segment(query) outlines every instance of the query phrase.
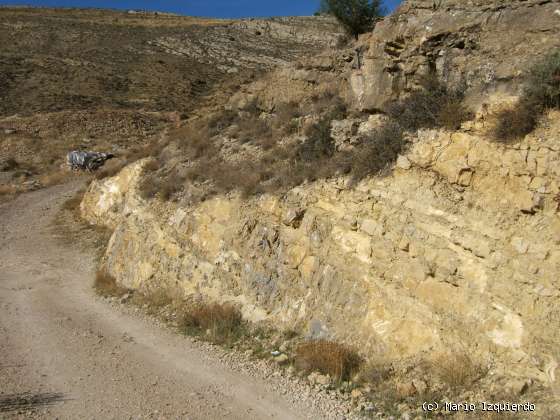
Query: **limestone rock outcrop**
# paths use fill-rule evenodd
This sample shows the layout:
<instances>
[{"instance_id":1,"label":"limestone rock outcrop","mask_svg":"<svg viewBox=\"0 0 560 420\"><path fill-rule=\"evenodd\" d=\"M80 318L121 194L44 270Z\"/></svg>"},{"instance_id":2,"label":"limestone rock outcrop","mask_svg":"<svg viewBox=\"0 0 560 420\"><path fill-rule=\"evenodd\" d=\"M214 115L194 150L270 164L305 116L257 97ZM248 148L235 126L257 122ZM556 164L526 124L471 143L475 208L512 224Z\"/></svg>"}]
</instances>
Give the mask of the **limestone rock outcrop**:
<instances>
[{"instance_id":1,"label":"limestone rock outcrop","mask_svg":"<svg viewBox=\"0 0 560 420\"><path fill-rule=\"evenodd\" d=\"M499 146L468 132L423 131L389 177L362 181L356 188L347 188L329 180L295 188L283 197L267 195L245 201L236 196L213 198L189 209L156 200L147 202L139 197L137 189L145 160L130 166L115 178L93 182L81 206L84 217L93 223L102 223L115 229L103 264L126 287L148 289L164 287L178 290L186 296L238 303L249 320L268 320L281 327L298 329L311 336L326 336L358 344L365 352L388 355L392 358L429 356L453 347L467 348L474 354L496 361L502 375L517 375L544 382L550 381L546 373L547 360L558 358L559 338L550 332L560 329L560 315L557 304L560 294L560 221L557 198L560 188L559 114L550 115L551 125L514 146Z\"/></svg>"},{"instance_id":2,"label":"limestone rock outcrop","mask_svg":"<svg viewBox=\"0 0 560 420\"><path fill-rule=\"evenodd\" d=\"M390 17L378 23L373 32L362 36L356 50L360 57L355 59L357 68L352 71L350 77L351 92L358 108L365 110L383 110L386 102L415 87L422 76L435 73L442 80L452 86L466 88L473 102L480 101L480 95L503 91L515 93L519 80L529 65L558 45L560 34L560 1L522 0L491 0L469 1L445 0L415 0L406 2Z\"/></svg>"},{"instance_id":3,"label":"limestone rock outcrop","mask_svg":"<svg viewBox=\"0 0 560 420\"><path fill-rule=\"evenodd\" d=\"M235 194L219 195L188 208L162 200L143 200L137 190L146 161L137 162L114 178L92 182L82 204L82 215L91 222L105 224L115 229L102 264L122 285L136 289L171 288L186 297L236 303L250 321L266 320L280 328L295 329L310 337L328 337L358 346L365 355L380 355L389 360L428 359L446 351L465 351L492 368L492 380L532 381L549 385L556 383L556 367L560 358L560 338L555 333L560 327L560 111L551 111L534 132L516 144L496 144L487 136L485 112L455 131L431 129L408 134L407 147L388 171L353 185L344 177L307 183L281 195L265 194L248 199ZM359 40L357 56L341 51L325 53L299 66L281 68L245 87L229 100L228 107L240 110L255 100L261 110L270 111L280 102L300 102L324 89L349 90L358 108L372 111L381 108L384 102L412 88L424 70L432 69L451 84L466 82L474 105L478 94L489 110L514 100L518 78L529 62L556 43L560 19L555 12L559 1L508 1L498 2L411 1ZM352 137L381 125L387 116L365 115L333 121L330 132L338 148L352 147Z\"/></svg>"}]
</instances>

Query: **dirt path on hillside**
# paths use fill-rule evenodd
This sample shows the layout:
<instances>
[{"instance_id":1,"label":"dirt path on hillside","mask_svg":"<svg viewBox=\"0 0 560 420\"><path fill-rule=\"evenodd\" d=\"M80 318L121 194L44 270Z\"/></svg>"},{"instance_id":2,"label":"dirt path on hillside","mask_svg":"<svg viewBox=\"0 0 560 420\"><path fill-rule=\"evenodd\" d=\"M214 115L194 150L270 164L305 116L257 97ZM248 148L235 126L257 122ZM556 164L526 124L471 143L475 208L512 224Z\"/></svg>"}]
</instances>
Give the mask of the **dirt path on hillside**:
<instances>
[{"instance_id":1,"label":"dirt path on hillside","mask_svg":"<svg viewBox=\"0 0 560 420\"><path fill-rule=\"evenodd\" d=\"M66 185L28 193L9 203L0 206L0 418L64 418L103 419L108 418L263 419L322 418L315 413L306 412L272 391L257 379L228 369L195 346L190 340L163 329L156 328L144 319L120 312L95 296L91 286L95 267L94 259L72 244L65 245L54 237L50 225L61 204L73 194L81 185Z\"/></svg>"}]
</instances>

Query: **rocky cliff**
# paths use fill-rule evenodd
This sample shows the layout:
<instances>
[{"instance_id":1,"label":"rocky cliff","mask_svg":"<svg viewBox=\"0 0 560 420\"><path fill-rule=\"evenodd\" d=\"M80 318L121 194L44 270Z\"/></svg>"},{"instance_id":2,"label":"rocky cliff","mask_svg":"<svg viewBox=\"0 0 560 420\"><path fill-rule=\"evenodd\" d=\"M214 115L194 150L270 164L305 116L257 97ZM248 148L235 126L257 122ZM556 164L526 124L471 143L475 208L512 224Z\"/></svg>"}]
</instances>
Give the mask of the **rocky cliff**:
<instances>
[{"instance_id":1,"label":"rocky cliff","mask_svg":"<svg viewBox=\"0 0 560 420\"><path fill-rule=\"evenodd\" d=\"M373 112L387 100L406 91L417 75L430 68L450 81L466 80L477 115L455 132L443 129L422 129L409 134L408 144L388 170L353 184L343 176L309 182L281 194L269 193L246 199L237 194L220 195L190 206L142 198L139 189L148 159L130 166L116 177L92 184L81 205L83 216L90 221L115 229L105 257L104 265L123 285L136 289L168 288L198 299L237 302L248 320L266 320L281 328L297 330L310 337L328 337L358 345L366 357L418 363L448 352L466 352L492 370L482 383L509 384L514 377L524 387L533 383L552 388L557 387L556 369L560 355L560 340L554 332L560 327L560 246L559 194L560 190L560 114L554 110L544 117L536 131L514 144L497 144L488 136L487 125L493 111L515 101L517 78L532 57L558 44L555 35L560 27L559 2L505 1L488 6L487 2L409 2L359 41L356 48L327 52L289 69L283 68L244 88L225 107L240 110L256 99L264 113L272 112L279 101L303 100L329 84L347 92L356 107ZM379 115L365 115L332 122L331 134L342 143L376 126Z\"/></svg>"},{"instance_id":2,"label":"rocky cliff","mask_svg":"<svg viewBox=\"0 0 560 420\"><path fill-rule=\"evenodd\" d=\"M429 74L436 74L452 86L465 85L473 102L479 104L483 96L495 92L515 93L523 73L534 60L559 45L560 19L560 1L527 0L469 1L443 0L439 1L419 0L406 2L391 16L378 24L374 32L363 36L356 49L361 58L356 71L352 72L350 79L351 92L358 106L365 110L383 109L386 99L398 96L416 86L420 77Z\"/></svg>"}]
</instances>

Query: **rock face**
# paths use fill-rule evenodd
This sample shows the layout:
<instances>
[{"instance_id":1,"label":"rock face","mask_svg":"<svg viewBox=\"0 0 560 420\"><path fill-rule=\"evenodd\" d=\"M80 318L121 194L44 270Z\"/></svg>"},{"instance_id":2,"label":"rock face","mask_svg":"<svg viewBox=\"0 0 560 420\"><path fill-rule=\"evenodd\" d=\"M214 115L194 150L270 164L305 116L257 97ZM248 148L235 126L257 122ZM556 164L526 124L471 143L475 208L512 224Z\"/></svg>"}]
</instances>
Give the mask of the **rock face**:
<instances>
[{"instance_id":1,"label":"rock face","mask_svg":"<svg viewBox=\"0 0 560 420\"><path fill-rule=\"evenodd\" d=\"M483 359L492 358L509 375L520 375L544 382L553 381L546 372L547 361L558 358L559 338L550 332L560 329L560 314L557 303L560 296L560 221L556 198L560 185L560 148L556 140L560 132L560 113L549 115L550 124L514 147L496 145L468 132L421 131L410 150L389 177L364 181L350 190L331 181L295 188L282 198L267 195L247 201L234 197L218 197L188 209L156 200L145 203L136 192L145 160L130 166L115 178L93 182L81 206L84 217L93 223L103 223L115 229L104 262L110 272L126 287L148 289L162 287L175 289L187 296L238 303L249 320L269 320L282 327L298 329L313 337L332 337L359 345L367 353L383 353L391 358L424 357L449 349L466 348Z\"/></svg>"},{"instance_id":2,"label":"rock face","mask_svg":"<svg viewBox=\"0 0 560 420\"><path fill-rule=\"evenodd\" d=\"M431 73L453 86L465 86L474 102L479 98L479 94L505 90L515 91L516 83L529 64L558 45L560 30L560 2L556 0L549 1L533 0L479 0L471 1L445 0L414 0L406 2L391 16L378 24L373 32L362 37L358 46L360 60L350 77L351 92L358 107L364 110L382 110L386 101L396 97L417 84L421 76Z\"/></svg>"},{"instance_id":3,"label":"rock face","mask_svg":"<svg viewBox=\"0 0 560 420\"><path fill-rule=\"evenodd\" d=\"M143 289L168 288L190 297L239 304L247 320L267 320L282 328L296 329L311 337L328 337L356 345L365 355L380 355L388 360L411 358L428 359L447 351L465 351L493 367L493 378L513 377L517 380L554 384L560 338L552 332L560 329L560 164L560 112L551 112L536 131L515 145L496 145L485 136L485 113L456 131L422 130L410 134L410 148L398 158L391 172L350 187L344 178L305 184L281 196L265 195L245 200L236 195L219 196L188 208L156 200L144 201L138 192L145 159L129 167L116 177L92 183L82 204L82 215L92 223L106 224L114 230L103 264L126 287ZM553 45L559 25L554 11L558 1L525 1L497 2L437 2L441 7L433 9L432 2L411 1L360 41L359 59L344 52L317 56L308 66L284 67L244 88L230 99L229 107L241 109L255 98L261 110L272 110L277 102L301 101L326 85L350 89L362 109L378 109L388 99L405 91L428 69L434 70L451 83L468 83L473 101L479 93L490 108L501 106L527 62ZM333 122L331 134L339 148L350 147L355 134L379 127L385 117L372 115L366 122L352 118Z\"/></svg>"}]
</instances>

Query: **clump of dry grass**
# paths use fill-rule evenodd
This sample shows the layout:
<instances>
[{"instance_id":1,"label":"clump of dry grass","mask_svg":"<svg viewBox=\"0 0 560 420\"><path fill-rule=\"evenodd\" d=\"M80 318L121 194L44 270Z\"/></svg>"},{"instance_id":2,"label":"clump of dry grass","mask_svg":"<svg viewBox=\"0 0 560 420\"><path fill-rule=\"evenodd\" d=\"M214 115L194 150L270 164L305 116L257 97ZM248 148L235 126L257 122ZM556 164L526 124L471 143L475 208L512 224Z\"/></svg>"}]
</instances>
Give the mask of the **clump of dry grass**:
<instances>
[{"instance_id":1,"label":"clump of dry grass","mask_svg":"<svg viewBox=\"0 0 560 420\"><path fill-rule=\"evenodd\" d=\"M40 178L40 183L44 186L51 186L60 184L69 179L70 172L64 170L61 170L45 175Z\"/></svg>"},{"instance_id":2,"label":"clump of dry grass","mask_svg":"<svg viewBox=\"0 0 560 420\"><path fill-rule=\"evenodd\" d=\"M67 200L62 204L62 209L68 211L73 212L77 212L83 199L84 193L85 195L85 190L81 189L73 196Z\"/></svg>"},{"instance_id":3,"label":"clump of dry grass","mask_svg":"<svg viewBox=\"0 0 560 420\"><path fill-rule=\"evenodd\" d=\"M100 268L97 272L94 282L94 288L97 293L102 296L107 297L119 297L124 295L130 291L123 287L118 285L116 279L111 275L104 269Z\"/></svg>"},{"instance_id":4,"label":"clump of dry grass","mask_svg":"<svg viewBox=\"0 0 560 420\"><path fill-rule=\"evenodd\" d=\"M16 187L15 187L11 185L0 185L0 196L5 195L11 195L16 193L17 191Z\"/></svg>"},{"instance_id":5,"label":"clump of dry grass","mask_svg":"<svg viewBox=\"0 0 560 420\"><path fill-rule=\"evenodd\" d=\"M174 301L174 298L170 290L163 288L159 288L154 290L134 293L132 299L132 303L145 309L149 315L157 315L164 308L173 305Z\"/></svg>"},{"instance_id":6,"label":"clump of dry grass","mask_svg":"<svg viewBox=\"0 0 560 420\"><path fill-rule=\"evenodd\" d=\"M328 374L337 381L343 381L352 378L359 370L363 362L362 358L352 349L342 344L327 340L316 340L302 343L296 349L296 354L295 359L296 367L305 372L317 371L323 374Z\"/></svg>"},{"instance_id":7,"label":"clump of dry grass","mask_svg":"<svg viewBox=\"0 0 560 420\"><path fill-rule=\"evenodd\" d=\"M179 323L181 329L189 334L206 336L211 341L215 343L226 344L232 344L237 341L247 333L247 326L243 319L240 311L232 305L226 304L210 303L212 304L197 304L192 307L185 308Z\"/></svg>"},{"instance_id":8,"label":"clump of dry grass","mask_svg":"<svg viewBox=\"0 0 560 420\"><path fill-rule=\"evenodd\" d=\"M445 384L453 390L462 389L468 389L476 382L484 377L488 374L488 367L474 360L470 355L464 352L443 354L436 358L433 364L432 369L436 376Z\"/></svg>"}]
</instances>

